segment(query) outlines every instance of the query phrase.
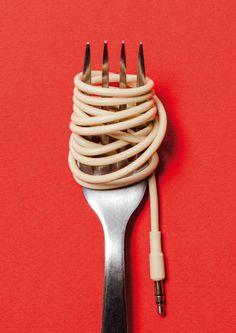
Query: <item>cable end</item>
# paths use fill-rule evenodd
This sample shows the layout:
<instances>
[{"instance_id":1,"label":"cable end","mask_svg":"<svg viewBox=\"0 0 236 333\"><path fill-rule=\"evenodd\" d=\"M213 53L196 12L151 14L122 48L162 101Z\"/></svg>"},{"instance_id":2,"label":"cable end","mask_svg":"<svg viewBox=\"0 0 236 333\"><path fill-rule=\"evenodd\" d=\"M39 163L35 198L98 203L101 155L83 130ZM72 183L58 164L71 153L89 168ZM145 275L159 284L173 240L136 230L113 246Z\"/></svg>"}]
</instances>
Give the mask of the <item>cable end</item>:
<instances>
[{"instance_id":1,"label":"cable end","mask_svg":"<svg viewBox=\"0 0 236 333\"><path fill-rule=\"evenodd\" d=\"M164 286L164 281L162 280L160 281L156 281L155 284L155 296L157 307L158 314L161 316L164 316L165 314L165 303Z\"/></svg>"}]
</instances>

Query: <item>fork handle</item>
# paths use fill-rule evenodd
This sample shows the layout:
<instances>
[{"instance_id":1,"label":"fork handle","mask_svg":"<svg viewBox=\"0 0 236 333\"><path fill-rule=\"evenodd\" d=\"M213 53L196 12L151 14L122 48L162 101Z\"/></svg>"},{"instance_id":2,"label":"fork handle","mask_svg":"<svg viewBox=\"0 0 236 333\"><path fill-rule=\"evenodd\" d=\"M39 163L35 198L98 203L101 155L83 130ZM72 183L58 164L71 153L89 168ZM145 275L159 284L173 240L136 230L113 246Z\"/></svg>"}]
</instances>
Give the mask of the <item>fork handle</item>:
<instances>
[{"instance_id":1,"label":"fork handle","mask_svg":"<svg viewBox=\"0 0 236 333\"><path fill-rule=\"evenodd\" d=\"M123 227L117 229L115 233L114 230L104 230L105 238L105 272L104 291L103 312L102 329L102 333L127 333L126 309L125 298L125 274L124 251L125 228Z\"/></svg>"}]
</instances>

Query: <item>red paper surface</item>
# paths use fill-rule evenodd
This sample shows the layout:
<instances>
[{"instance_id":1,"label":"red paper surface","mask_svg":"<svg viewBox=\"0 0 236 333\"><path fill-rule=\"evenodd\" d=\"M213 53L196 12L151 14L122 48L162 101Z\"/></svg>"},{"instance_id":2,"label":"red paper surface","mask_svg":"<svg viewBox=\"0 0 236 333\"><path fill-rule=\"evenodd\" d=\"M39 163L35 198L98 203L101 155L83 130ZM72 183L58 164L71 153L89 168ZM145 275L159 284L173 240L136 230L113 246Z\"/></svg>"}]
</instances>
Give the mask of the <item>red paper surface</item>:
<instances>
[{"instance_id":1,"label":"red paper surface","mask_svg":"<svg viewBox=\"0 0 236 333\"><path fill-rule=\"evenodd\" d=\"M181 333L235 332L235 277L235 176L235 95L235 1L185 1L170 0L152 1L27 1L2 1L0 15L0 74L1 145L0 184L1 223L0 230L0 333L95 333L100 332L103 286L103 235L100 223L85 201L81 189L73 180L67 164L69 132L68 126L72 107L73 76L82 69L85 41L91 41L93 69L101 69L103 39L108 39L111 70L118 71L121 39L126 40L128 72L135 73L138 43L141 39L144 44L147 75L155 80L157 93L165 104L169 123L167 135L160 152L161 160L159 179L161 206L161 225L163 233L168 278L166 284L167 314L164 319L156 315L152 283L149 279L149 201L145 203L136 221L129 226L127 237L127 289L130 333L170 332Z\"/></svg>"}]
</instances>

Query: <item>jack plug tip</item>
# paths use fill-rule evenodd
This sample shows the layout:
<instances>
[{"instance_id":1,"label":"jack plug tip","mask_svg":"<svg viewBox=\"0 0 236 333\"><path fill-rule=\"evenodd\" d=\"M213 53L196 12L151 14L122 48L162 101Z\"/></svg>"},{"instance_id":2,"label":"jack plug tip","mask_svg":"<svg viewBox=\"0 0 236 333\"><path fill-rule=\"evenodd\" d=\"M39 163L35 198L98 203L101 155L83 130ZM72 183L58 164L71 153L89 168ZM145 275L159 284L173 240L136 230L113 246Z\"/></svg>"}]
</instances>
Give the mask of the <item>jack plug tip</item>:
<instances>
[{"instance_id":1,"label":"jack plug tip","mask_svg":"<svg viewBox=\"0 0 236 333\"><path fill-rule=\"evenodd\" d=\"M165 300L164 289L164 285L163 280L159 281L156 281L155 284L155 296L157 307L158 314L161 316L164 316L165 314Z\"/></svg>"}]
</instances>

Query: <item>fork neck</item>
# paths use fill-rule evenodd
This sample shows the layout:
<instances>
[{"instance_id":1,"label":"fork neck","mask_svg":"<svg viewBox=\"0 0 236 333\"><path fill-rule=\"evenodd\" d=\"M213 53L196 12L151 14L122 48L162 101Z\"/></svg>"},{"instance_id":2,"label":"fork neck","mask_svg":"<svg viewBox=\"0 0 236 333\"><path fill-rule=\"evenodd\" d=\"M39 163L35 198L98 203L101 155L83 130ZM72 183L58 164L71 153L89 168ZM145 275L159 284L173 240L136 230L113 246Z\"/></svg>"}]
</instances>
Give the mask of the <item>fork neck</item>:
<instances>
[{"instance_id":1,"label":"fork neck","mask_svg":"<svg viewBox=\"0 0 236 333\"><path fill-rule=\"evenodd\" d=\"M126 309L125 298L125 275L124 252L124 245L126 224L118 223L110 223L103 225L105 238L105 270L104 293L103 312L102 333L127 333Z\"/></svg>"}]
</instances>

